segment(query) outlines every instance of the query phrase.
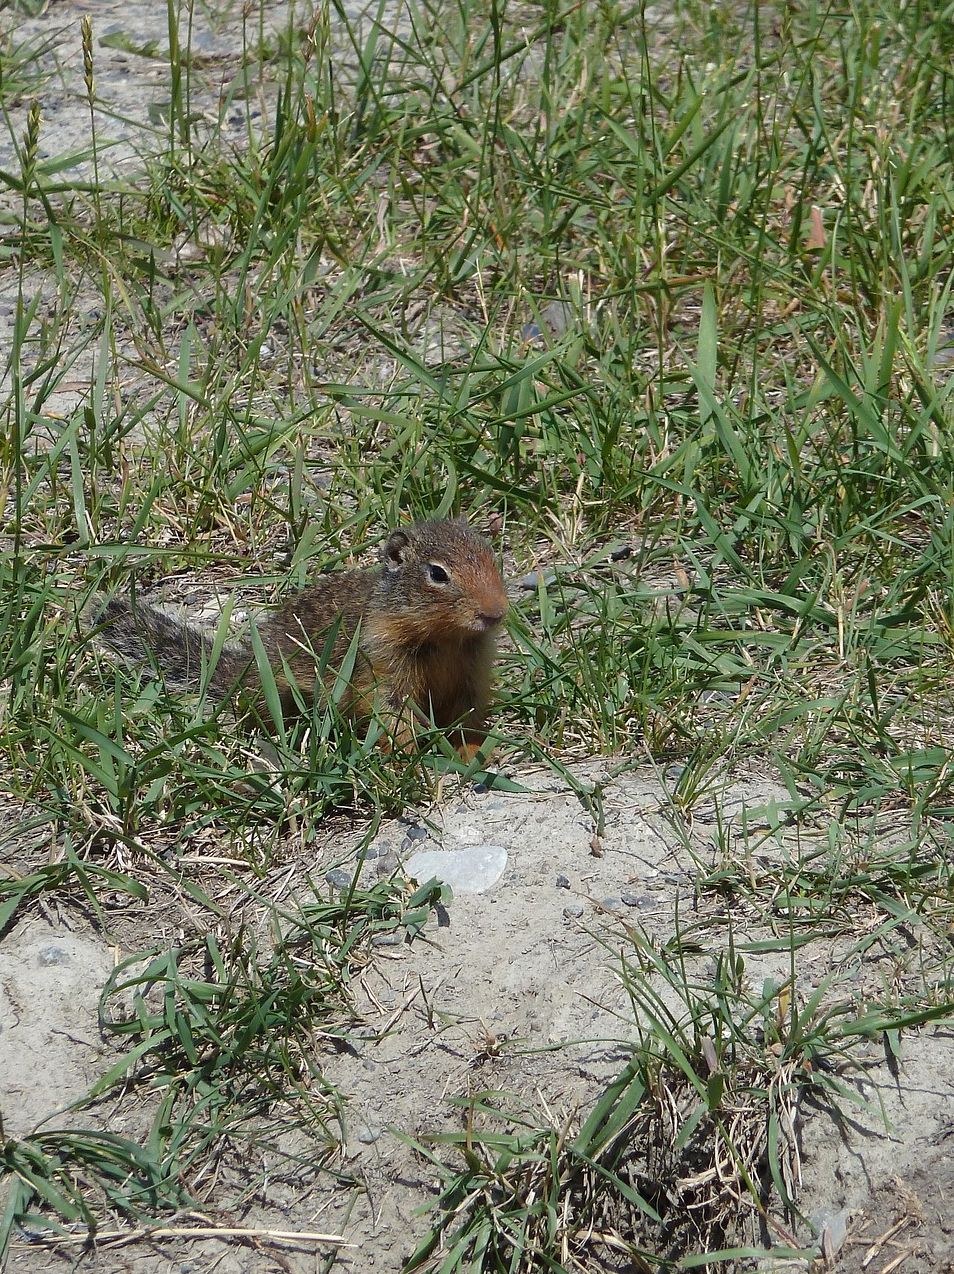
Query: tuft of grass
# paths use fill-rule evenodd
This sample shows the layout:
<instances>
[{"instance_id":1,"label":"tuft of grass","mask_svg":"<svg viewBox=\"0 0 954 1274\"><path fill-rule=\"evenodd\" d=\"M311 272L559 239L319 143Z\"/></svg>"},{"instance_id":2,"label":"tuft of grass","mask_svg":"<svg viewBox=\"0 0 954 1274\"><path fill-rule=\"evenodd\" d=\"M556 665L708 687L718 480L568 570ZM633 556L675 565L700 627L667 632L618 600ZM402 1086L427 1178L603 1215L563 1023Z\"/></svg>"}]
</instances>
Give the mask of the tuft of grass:
<instances>
[{"instance_id":1,"label":"tuft of grass","mask_svg":"<svg viewBox=\"0 0 954 1274\"><path fill-rule=\"evenodd\" d=\"M859 1003L835 994L837 978L830 977L804 997L791 979L754 984L746 969L746 944L731 943L717 954L710 976L695 974L685 952L698 950L689 929L665 950L639 930L627 928L619 975L632 1005L632 1056L587 1109L555 1122L512 1094L480 1091L455 1100L462 1128L418 1139L412 1144L438 1174L440 1185L429 1229L403 1267L451 1274L467 1269L529 1271L545 1266L561 1274L602 1263L641 1270L701 1268L715 1262L742 1264L770 1253L773 1259L812 1258L813 1249L800 1248L794 1236L801 1171L797 1127L806 1097L850 1107L866 1104L846 1076L863 1065L872 1040L884 1036L893 1051L899 1049L901 1033L951 1016L947 992L935 1004ZM795 969L798 943L790 942L789 953ZM866 940L851 953L856 956L873 944Z\"/></svg>"},{"instance_id":2,"label":"tuft of grass","mask_svg":"<svg viewBox=\"0 0 954 1274\"><path fill-rule=\"evenodd\" d=\"M348 982L367 961L372 943L386 937L416 938L423 932L433 908L450 900L448 887L431 880L410 893L387 881L363 890L355 882L339 899L304 901L296 912L273 913L276 929L270 951L261 951L251 930L242 929L221 938L212 933L183 947L135 953L121 961L109 976L99 1001L102 1034L125 1048L73 1109L92 1113L99 1103L119 1093L139 1092L153 1109L144 1144L94 1128L46 1130L3 1145L0 1178L8 1181L0 1232L0 1255L5 1251L13 1231L85 1226L93 1241L105 1208L127 1219L158 1215L164 1210L207 1203L204 1179L208 1162L232 1147L240 1149L246 1181L242 1193L254 1193L255 1164L267 1161L270 1178L287 1171L300 1182L333 1162L340 1148L341 1096L322 1076L320 1044L346 1039L352 1021Z\"/></svg>"},{"instance_id":3,"label":"tuft of grass","mask_svg":"<svg viewBox=\"0 0 954 1274\"><path fill-rule=\"evenodd\" d=\"M51 1229L50 1215L60 1218L52 1227L61 1230L68 1225L84 1225L93 1240L104 1208L125 1218L151 1217L180 1207L187 1198L176 1180L170 1178L164 1164L157 1158L151 1146L141 1146L133 1140L99 1130L48 1129L20 1140L5 1140L0 1151L0 1177L7 1180L3 1214L0 1218L0 1260L4 1259L15 1227L29 1231ZM43 1206L43 1214L33 1213L32 1208Z\"/></svg>"}]
</instances>

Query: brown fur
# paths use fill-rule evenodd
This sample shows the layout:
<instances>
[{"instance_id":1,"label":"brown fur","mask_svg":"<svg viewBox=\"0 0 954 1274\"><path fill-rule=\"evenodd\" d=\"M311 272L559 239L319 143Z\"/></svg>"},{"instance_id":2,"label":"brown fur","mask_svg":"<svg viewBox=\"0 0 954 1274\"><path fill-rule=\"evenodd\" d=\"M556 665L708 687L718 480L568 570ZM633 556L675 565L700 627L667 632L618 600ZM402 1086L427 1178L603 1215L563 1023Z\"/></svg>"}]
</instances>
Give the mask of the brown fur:
<instances>
[{"instance_id":1,"label":"brown fur","mask_svg":"<svg viewBox=\"0 0 954 1274\"><path fill-rule=\"evenodd\" d=\"M307 703L316 694L326 642L331 644L324 680L332 682L357 632L358 644L352 675L340 706L347 714L364 721L375 706L389 721L400 743L411 742L418 726L431 721L451 733L463 756L472 756L485 739L495 632L507 609L507 595L488 544L461 519L420 523L392 533L384 546L379 567L323 577L291 598L256 626L287 714L297 710L295 688ZM142 662L153 656L173 688L196 689L211 658L211 640L204 634L151 608L112 598L99 615L103 639L120 652ZM250 642L226 645L207 682L210 693L218 699L251 692L261 698L261 682Z\"/></svg>"}]
</instances>

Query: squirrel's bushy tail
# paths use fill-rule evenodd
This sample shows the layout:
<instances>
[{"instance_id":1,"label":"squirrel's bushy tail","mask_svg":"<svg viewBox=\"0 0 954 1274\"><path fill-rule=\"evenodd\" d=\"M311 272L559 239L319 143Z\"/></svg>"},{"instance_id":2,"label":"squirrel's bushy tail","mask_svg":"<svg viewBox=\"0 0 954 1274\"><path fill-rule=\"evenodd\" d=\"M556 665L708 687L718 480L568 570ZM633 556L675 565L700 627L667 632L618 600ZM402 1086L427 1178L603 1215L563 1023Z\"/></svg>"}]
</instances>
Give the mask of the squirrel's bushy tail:
<instances>
[{"instance_id":1,"label":"squirrel's bushy tail","mask_svg":"<svg viewBox=\"0 0 954 1274\"><path fill-rule=\"evenodd\" d=\"M231 695L241 686L254 662L251 652L225 646L211 671L213 642L208 635L148 605L134 604L121 597L107 600L96 617L95 626L101 640L125 657L136 663L158 665L168 686L175 690L196 692L204 686L217 699Z\"/></svg>"}]
</instances>

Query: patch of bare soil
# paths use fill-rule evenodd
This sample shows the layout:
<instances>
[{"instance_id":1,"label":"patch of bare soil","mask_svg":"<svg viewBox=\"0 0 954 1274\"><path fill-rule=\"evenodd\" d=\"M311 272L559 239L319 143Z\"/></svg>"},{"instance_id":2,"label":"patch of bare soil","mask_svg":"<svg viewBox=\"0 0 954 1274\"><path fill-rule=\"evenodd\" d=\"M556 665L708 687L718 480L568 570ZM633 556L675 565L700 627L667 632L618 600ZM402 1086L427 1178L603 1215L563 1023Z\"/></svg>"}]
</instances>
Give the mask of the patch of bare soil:
<instances>
[{"instance_id":1,"label":"patch of bare soil","mask_svg":"<svg viewBox=\"0 0 954 1274\"><path fill-rule=\"evenodd\" d=\"M954 1219L951 1215L950 1200L954 1185L954 1167L951 1163L950 1144L941 1143L925 1149L920 1166L905 1176L895 1176L874 1193L853 1220L844 1254L839 1258L836 1268L844 1274L868 1274L872 1270L885 1274L898 1268L913 1274L924 1274L930 1270L954 1270Z\"/></svg>"},{"instance_id":2,"label":"patch of bare soil","mask_svg":"<svg viewBox=\"0 0 954 1274\"><path fill-rule=\"evenodd\" d=\"M805 1193L801 1204L808 1215L827 1216L842 1212L847 1223L847 1237L833 1264L839 1274L889 1274L896 1269L911 1274L954 1270L954 1220L949 1203L954 1187L954 1159L951 1154L954 1131L954 1033L939 1029L906 1038L900 1065L890 1064L883 1051L872 1048L866 1073L852 1084L865 1106L843 1108L837 1120L828 1112L807 1118L804 1133Z\"/></svg>"},{"instance_id":3,"label":"patch of bare soil","mask_svg":"<svg viewBox=\"0 0 954 1274\"><path fill-rule=\"evenodd\" d=\"M84 1095L102 1069L103 1046L98 1035L96 1010L100 991L111 966L109 950L93 935L85 935L33 918L14 927L0 946L0 1072L3 1076L3 1128L7 1137L22 1137Z\"/></svg>"},{"instance_id":4,"label":"patch of bare soil","mask_svg":"<svg viewBox=\"0 0 954 1274\"><path fill-rule=\"evenodd\" d=\"M169 23L167 7L140 0L56 0L33 18L11 9L0 15L0 28L10 41L11 52L25 68L19 109L10 116L10 134L0 140L0 168L17 171L18 163L14 142L23 140L31 100L41 100L41 121L38 154L39 162L74 157L74 164L60 169L60 177L92 175L91 130L81 34L81 21L87 17L92 25L97 141L100 176L128 177L140 169L145 157L169 143ZM232 127L237 138L245 121L243 92L236 81L243 53L242 9L220 14L221 6L195 5L191 15L181 10L179 40L192 51L189 69L190 110L196 127ZM258 11L264 13L263 36L271 40L287 23L289 7L286 0L263 0L246 30L247 46L254 49L259 35Z\"/></svg>"},{"instance_id":5,"label":"patch of bare soil","mask_svg":"<svg viewBox=\"0 0 954 1274\"><path fill-rule=\"evenodd\" d=\"M548 776L524 776L528 794L464 791L448 799L417 824L397 820L383 827L364 869L370 877L423 848L456 849L477 844L498 844L508 855L503 877L485 892L458 895L418 942L383 946L353 986L360 1023L339 1052L323 1049L322 1072L347 1098L339 1177L280 1171L262 1181L235 1213L197 1221L191 1213L170 1223L182 1230L206 1224L259 1228L260 1237L154 1239L116 1248L108 1238L80 1257L79 1268L150 1273L199 1269L313 1271L315 1250L273 1241L276 1230L339 1233L350 1245L339 1249L335 1269L398 1271L425 1225L419 1210L436 1196L433 1172L405 1140L461 1126L461 1112L446 1099L482 1090L513 1093L559 1123L586 1107L623 1064L635 1035L633 1011L618 971L634 923L662 943L692 916L717 921L721 903L696 895L698 874L723 863L712 829L752 825L761 807L786 795L770 781L731 782L696 810L691 854L661 816L667 800L656 775L629 774L606 784L604 834L595 841L593 822L574 794ZM827 1108L800 1109L803 1181L800 1202L807 1218L844 1217L848 1233L837 1255L838 1270L887 1270L896 1257L902 1270L944 1269L951 1256L951 1229L943 1201L950 1182L947 1157L954 1099L954 1038L936 1030L905 1037L899 1063L875 1047L841 1078L856 1096L836 1116ZM88 926L54 927L31 916L8 933L2 945L4 1003L0 1050L9 1135L50 1116L106 1066L96 1028L96 998L110 966L129 951L111 951ZM806 994L838 963L834 945L818 941L800 949L796 971L799 993ZM53 1253L23 1238L12 1250L10 1270L66 1269L79 1253ZM290 868L314 877L349 859L348 844L337 841L315 859L283 864L279 874L287 882ZM789 976L788 953L748 955L747 974L754 984ZM241 1166L222 1166L218 1198L241 1195ZM753 915L749 932L736 931L737 942L765 936L764 922ZM769 857L749 863L752 872L773 871ZM157 928L173 941L167 907ZM605 772L593 765L578 772L590 782Z\"/></svg>"},{"instance_id":6,"label":"patch of bare soil","mask_svg":"<svg viewBox=\"0 0 954 1274\"><path fill-rule=\"evenodd\" d=\"M852 1222L845 1251L835 1266L840 1274L883 1274L896 1269L912 1274L954 1270L954 1215L951 1208L951 1199L954 1192L954 1164L950 1146L951 1130L947 1129L923 1146L918 1166L903 1175L896 1175L872 1192Z\"/></svg>"}]
</instances>

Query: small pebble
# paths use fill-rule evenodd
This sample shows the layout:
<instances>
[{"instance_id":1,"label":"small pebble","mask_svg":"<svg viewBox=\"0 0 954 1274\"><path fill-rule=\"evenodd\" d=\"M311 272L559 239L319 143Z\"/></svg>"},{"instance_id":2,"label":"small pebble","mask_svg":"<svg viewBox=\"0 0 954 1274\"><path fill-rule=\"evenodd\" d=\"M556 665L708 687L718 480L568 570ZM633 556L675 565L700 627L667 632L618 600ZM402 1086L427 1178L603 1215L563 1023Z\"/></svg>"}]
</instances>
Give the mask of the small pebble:
<instances>
[{"instance_id":1,"label":"small pebble","mask_svg":"<svg viewBox=\"0 0 954 1274\"><path fill-rule=\"evenodd\" d=\"M847 1209L837 1210L821 1209L810 1218L812 1226L818 1236L818 1249L825 1258L835 1257L846 1241L850 1214Z\"/></svg>"},{"instance_id":2,"label":"small pebble","mask_svg":"<svg viewBox=\"0 0 954 1274\"><path fill-rule=\"evenodd\" d=\"M701 701L707 703L712 703L729 705L734 703L735 697L733 693L726 691L717 689L701 690L700 697Z\"/></svg>"},{"instance_id":3,"label":"small pebble","mask_svg":"<svg viewBox=\"0 0 954 1274\"><path fill-rule=\"evenodd\" d=\"M632 554L632 545L625 544L618 546L611 550L610 557L613 562L628 559Z\"/></svg>"},{"instance_id":4,"label":"small pebble","mask_svg":"<svg viewBox=\"0 0 954 1274\"><path fill-rule=\"evenodd\" d=\"M566 302L555 300L546 304L541 311L543 326L535 321L527 322L521 332L521 339L528 343L541 340L546 333L558 339L572 327L576 326L574 308Z\"/></svg>"},{"instance_id":5,"label":"small pebble","mask_svg":"<svg viewBox=\"0 0 954 1274\"><path fill-rule=\"evenodd\" d=\"M407 840L412 841L426 840L429 834L427 828L419 825L414 825L407 829L405 835Z\"/></svg>"},{"instance_id":6,"label":"small pebble","mask_svg":"<svg viewBox=\"0 0 954 1274\"><path fill-rule=\"evenodd\" d=\"M571 327L576 326L576 316L573 307L565 301L553 300L544 307L541 316L554 336L560 337Z\"/></svg>"},{"instance_id":7,"label":"small pebble","mask_svg":"<svg viewBox=\"0 0 954 1274\"><path fill-rule=\"evenodd\" d=\"M411 850L416 846L420 846L422 841L426 838L426 832L424 838L408 833L402 839L400 847L401 852L407 852ZM425 829L413 829L414 831L423 830Z\"/></svg>"},{"instance_id":8,"label":"small pebble","mask_svg":"<svg viewBox=\"0 0 954 1274\"><path fill-rule=\"evenodd\" d=\"M357 1134L357 1139L360 1143L368 1145L372 1144L378 1140L384 1131L383 1128L372 1124L362 1125Z\"/></svg>"},{"instance_id":9,"label":"small pebble","mask_svg":"<svg viewBox=\"0 0 954 1274\"><path fill-rule=\"evenodd\" d=\"M63 947L53 944L44 947L40 950L38 962L41 967L49 966L66 965L71 964L71 958L69 952Z\"/></svg>"},{"instance_id":10,"label":"small pebble","mask_svg":"<svg viewBox=\"0 0 954 1274\"><path fill-rule=\"evenodd\" d=\"M564 874L561 873L557 875L555 883L557 888L562 889L570 889L570 879Z\"/></svg>"},{"instance_id":11,"label":"small pebble","mask_svg":"<svg viewBox=\"0 0 954 1274\"><path fill-rule=\"evenodd\" d=\"M933 366L938 367L948 367L954 364L954 327L947 325L944 330L937 347Z\"/></svg>"},{"instance_id":12,"label":"small pebble","mask_svg":"<svg viewBox=\"0 0 954 1274\"><path fill-rule=\"evenodd\" d=\"M623 905L622 899L618 896L608 896L600 900L600 905L604 910L613 912L620 911Z\"/></svg>"},{"instance_id":13,"label":"small pebble","mask_svg":"<svg viewBox=\"0 0 954 1274\"><path fill-rule=\"evenodd\" d=\"M339 868L335 868L325 874L325 881L334 888L341 890L347 890L351 888L354 877L352 872Z\"/></svg>"},{"instance_id":14,"label":"small pebble","mask_svg":"<svg viewBox=\"0 0 954 1274\"><path fill-rule=\"evenodd\" d=\"M577 901L571 901L566 904L563 909L563 913L564 917L572 919L581 917L584 913L584 903Z\"/></svg>"},{"instance_id":15,"label":"small pebble","mask_svg":"<svg viewBox=\"0 0 954 1274\"><path fill-rule=\"evenodd\" d=\"M554 582L556 578L555 572L551 570L549 571L533 571L516 581L516 587L522 590L529 591L538 589L541 582L547 587Z\"/></svg>"},{"instance_id":16,"label":"small pebble","mask_svg":"<svg viewBox=\"0 0 954 1274\"><path fill-rule=\"evenodd\" d=\"M655 901L651 896L645 895L639 895L625 890L620 896L620 900L626 907L634 907L645 910L650 909L655 905Z\"/></svg>"}]
</instances>

